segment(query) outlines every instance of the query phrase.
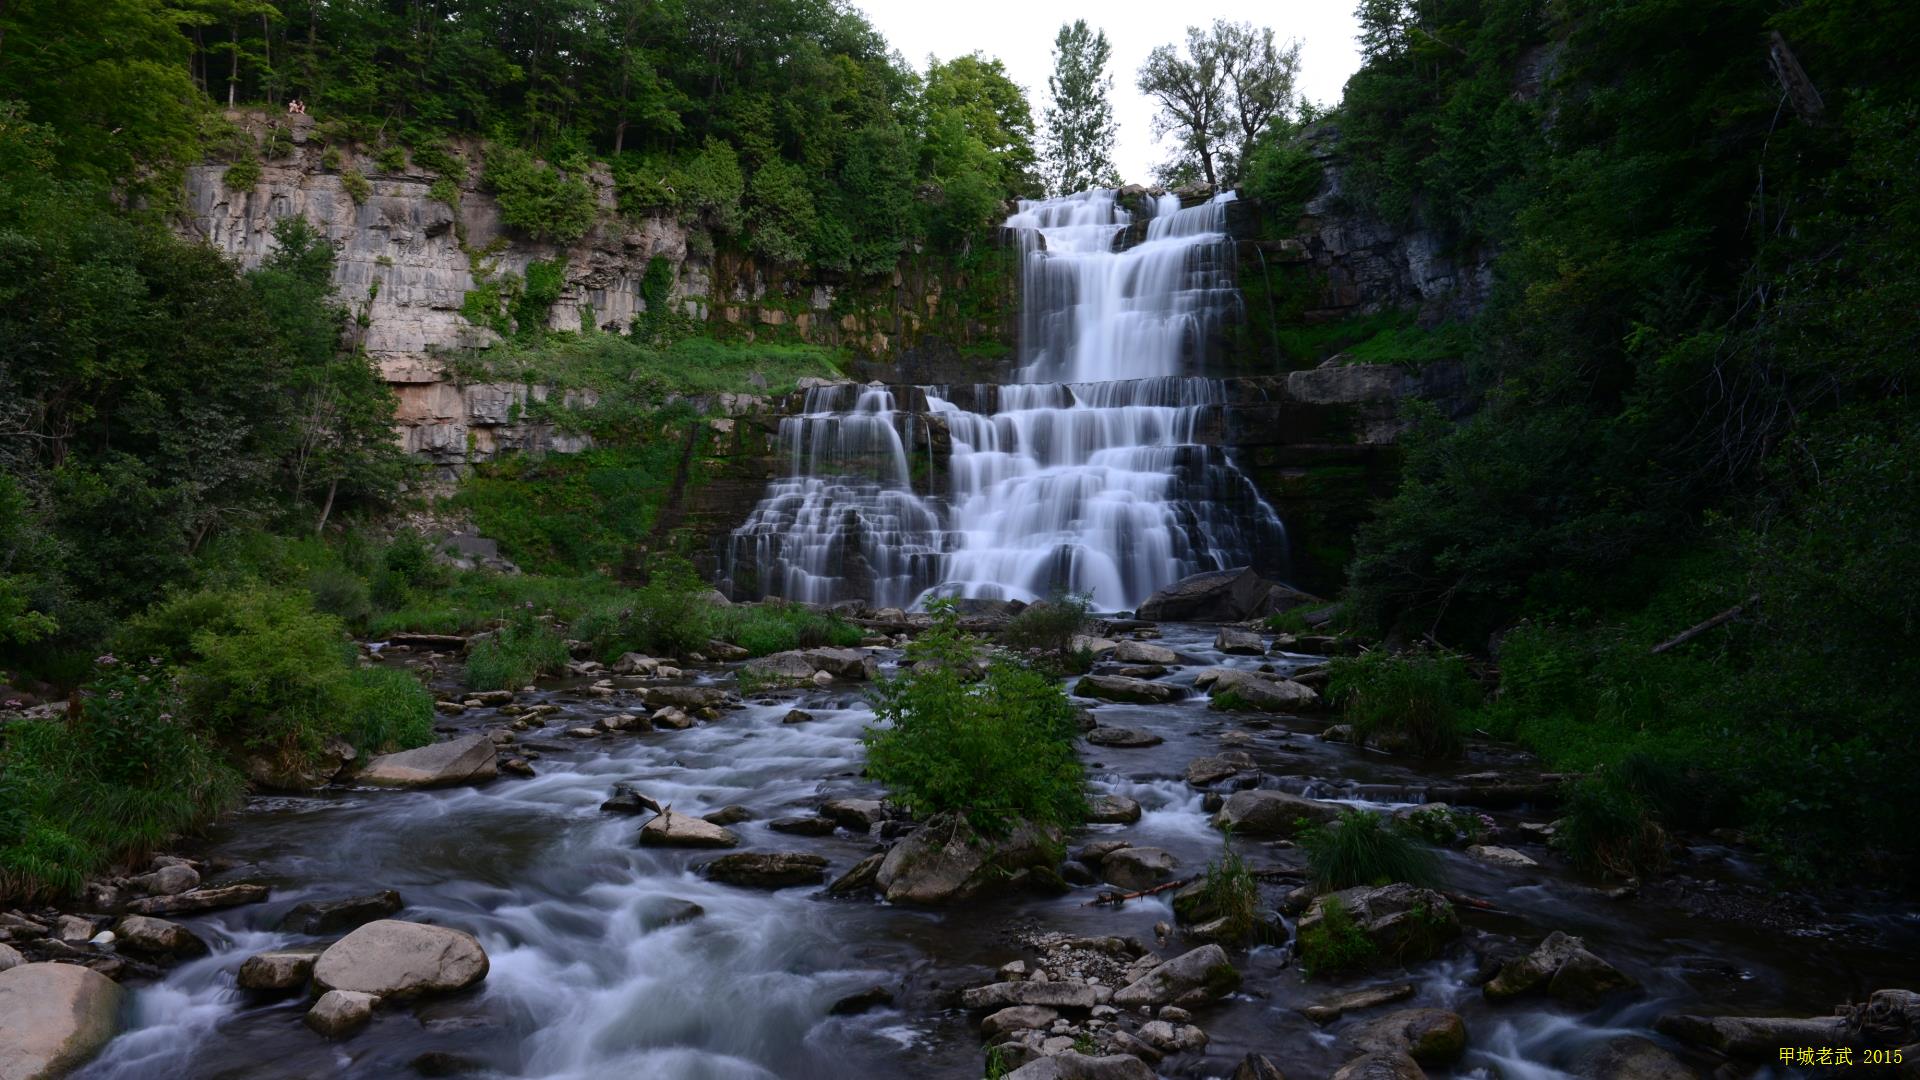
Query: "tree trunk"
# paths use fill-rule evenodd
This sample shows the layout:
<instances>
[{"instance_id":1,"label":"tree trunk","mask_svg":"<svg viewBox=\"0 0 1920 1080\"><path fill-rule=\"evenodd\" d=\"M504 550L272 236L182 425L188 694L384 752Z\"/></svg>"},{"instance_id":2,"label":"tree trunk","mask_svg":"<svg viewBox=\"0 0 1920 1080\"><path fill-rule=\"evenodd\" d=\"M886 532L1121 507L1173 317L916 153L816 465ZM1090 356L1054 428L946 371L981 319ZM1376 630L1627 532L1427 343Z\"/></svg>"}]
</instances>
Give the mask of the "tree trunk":
<instances>
[{"instance_id":1,"label":"tree trunk","mask_svg":"<svg viewBox=\"0 0 1920 1080\"><path fill-rule=\"evenodd\" d=\"M238 23L231 25L231 36L232 52L229 79L229 90L227 104L229 109L236 107L239 61L238 32Z\"/></svg>"},{"instance_id":2,"label":"tree trunk","mask_svg":"<svg viewBox=\"0 0 1920 1080\"><path fill-rule=\"evenodd\" d=\"M315 527L315 532L317 536L322 533L330 515L337 491L338 481L337 477L330 481L326 499Z\"/></svg>"},{"instance_id":3,"label":"tree trunk","mask_svg":"<svg viewBox=\"0 0 1920 1080\"><path fill-rule=\"evenodd\" d=\"M261 16L263 40L263 54L262 61L264 71L262 93L270 106L278 103L274 83L278 81L272 78L271 33L268 15L263 12Z\"/></svg>"}]
</instances>

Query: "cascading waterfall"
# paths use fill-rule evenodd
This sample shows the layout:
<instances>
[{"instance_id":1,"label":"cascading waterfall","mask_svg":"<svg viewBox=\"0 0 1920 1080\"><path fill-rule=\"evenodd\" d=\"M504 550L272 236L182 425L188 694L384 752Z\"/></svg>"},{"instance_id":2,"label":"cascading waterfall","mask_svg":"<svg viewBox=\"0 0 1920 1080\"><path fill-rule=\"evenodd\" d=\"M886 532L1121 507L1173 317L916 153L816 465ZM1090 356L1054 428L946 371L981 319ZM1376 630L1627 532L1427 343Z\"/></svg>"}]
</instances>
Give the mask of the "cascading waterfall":
<instances>
[{"instance_id":1,"label":"cascading waterfall","mask_svg":"<svg viewBox=\"0 0 1920 1080\"><path fill-rule=\"evenodd\" d=\"M1191 573L1285 557L1282 524L1221 449L1201 442L1203 426L1226 403L1226 384L1203 376L1211 342L1241 313L1225 216L1231 192L1189 209L1167 194L1149 204L1144 239L1123 247L1135 221L1112 190L1098 190L1053 200L1024 202L1006 223L1020 246L1023 304L1019 382L1005 386L917 387L906 410L888 388L843 386L810 389L802 414L781 422L791 472L775 483L729 546L729 571L735 594L759 593L812 602L862 598L878 606L909 606L934 595L1029 600L1062 590L1087 594L1100 610L1129 608L1160 587ZM937 430L948 448L944 490L935 490L932 454ZM922 446L929 466L916 480L913 454Z\"/></svg>"}]
</instances>

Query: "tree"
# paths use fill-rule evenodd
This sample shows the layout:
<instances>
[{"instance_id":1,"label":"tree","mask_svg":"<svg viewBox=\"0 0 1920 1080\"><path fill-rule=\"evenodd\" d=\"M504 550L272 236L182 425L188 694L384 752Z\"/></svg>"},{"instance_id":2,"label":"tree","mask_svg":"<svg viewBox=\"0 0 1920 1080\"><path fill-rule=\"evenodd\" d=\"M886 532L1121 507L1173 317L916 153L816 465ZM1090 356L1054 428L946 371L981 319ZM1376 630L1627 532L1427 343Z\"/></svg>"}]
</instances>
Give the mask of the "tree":
<instances>
[{"instance_id":1,"label":"tree","mask_svg":"<svg viewBox=\"0 0 1920 1080\"><path fill-rule=\"evenodd\" d=\"M1153 124L1156 139L1171 133L1176 136L1177 156L1160 170L1164 181L1196 173L1211 189L1238 181L1259 137L1296 107L1294 84L1299 64L1299 44L1277 47L1271 29L1217 19L1207 30L1189 26L1184 58L1173 44L1155 48L1139 72L1138 87L1160 105Z\"/></svg>"},{"instance_id":2,"label":"tree","mask_svg":"<svg viewBox=\"0 0 1920 1080\"><path fill-rule=\"evenodd\" d=\"M1120 177L1111 157L1116 132L1109 97L1113 78L1105 73L1112 49L1103 31L1092 31L1083 19L1062 26L1055 40L1054 71L1048 82L1052 103L1045 112L1048 185L1053 194L1064 194L1096 187L1117 185Z\"/></svg>"}]
</instances>

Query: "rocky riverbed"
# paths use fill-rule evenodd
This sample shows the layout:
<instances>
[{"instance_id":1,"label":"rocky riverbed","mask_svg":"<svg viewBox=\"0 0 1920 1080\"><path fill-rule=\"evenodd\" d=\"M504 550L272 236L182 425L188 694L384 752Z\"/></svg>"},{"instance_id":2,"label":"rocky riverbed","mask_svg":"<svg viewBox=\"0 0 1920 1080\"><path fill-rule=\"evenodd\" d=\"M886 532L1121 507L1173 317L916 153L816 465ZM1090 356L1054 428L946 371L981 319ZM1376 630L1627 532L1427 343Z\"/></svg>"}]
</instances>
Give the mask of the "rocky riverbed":
<instances>
[{"instance_id":1,"label":"rocky riverbed","mask_svg":"<svg viewBox=\"0 0 1920 1080\"><path fill-rule=\"evenodd\" d=\"M1088 715L1096 823L1064 840L1064 865L1035 843L990 868L988 855L894 812L861 773L866 681L898 665L896 644L757 662L743 697L736 662L675 664L640 658L519 693L460 694L449 641L385 649L383 661L428 667L443 698L440 744L348 768L316 791L258 795L201 842L127 878L99 883L77 910L0 914L0 1020L29 997L70 1023L82 1050L112 1036L80 1077L979 1077L990 1062L1018 1077L1382 1076L1631 1077L1819 1071L1770 1061L1770 1040L1832 1046L1911 1042L1912 1001L1870 994L1913 984L1919 934L1911 911L1779 897L1739 851L1706 842L1686 849L1673 877L1634 891L1572 874L1550 847L1553 781L1508 748L1477 745L1461 763L1419 763L1351 745L1317 704L1321 641L1279 640L1243 629L1117 622L1093 646L1105 659L1073 686ZM1302 893L1296 825L1352 805L1405 814L1439 800L1481 821L1476 844L1444 850L1444 893L1362 888L1345 897L1364 932L1390 942L1405 910L1445 922L1435 955L1309 981L1296 964L1290 936L1323 910ZM1222 823L1260 880L1275 932L1251 951L1214 943L1175 887L1220 855ZM1228 692L1243 709L1209 708Z\"/></svg>"}]
</instances>

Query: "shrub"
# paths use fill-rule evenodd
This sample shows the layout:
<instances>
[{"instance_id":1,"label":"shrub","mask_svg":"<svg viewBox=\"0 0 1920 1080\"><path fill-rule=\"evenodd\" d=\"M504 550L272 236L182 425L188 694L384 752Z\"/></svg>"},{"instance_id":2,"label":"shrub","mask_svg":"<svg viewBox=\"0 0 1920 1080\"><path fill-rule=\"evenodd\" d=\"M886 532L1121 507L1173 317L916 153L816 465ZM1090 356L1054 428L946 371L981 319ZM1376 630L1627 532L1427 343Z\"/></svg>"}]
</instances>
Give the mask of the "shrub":
<instances>
[{"instance_id":1,"label":"shrub","mask_svg":"<svg viewBox=\"0 0 1920 1080\"><path fill-rule=\"evenodd\" d=\"M1355 922L1343 903L1338 898L1328 897L1321 902L1322 917L1316 924L1300 932L1297 940L1303 974L1309 979L1325 976L1362 965L1377 955L1377 948Z\"/></svg>"},{"instance_id":2,"label":"shrub","mask_svg":"<svg viewBox=\"0 0 1920 1080\"><path fill-rule=\"evenodd\" d=\"M410 672L397 668L373 667L354 670L344 682L341 707L344 723L342 735L358 749L371 754L422 746L433 740L433 697Z\"/></svg>"},{"instance_id":3,"label":"shrub","mask_svg":"<svg viewBox=\"0 0 1920 1080\"><path fill-rule=\"evenodd\" d=\"M1073 639L1083 634L1087 628L1091 597L1085 594L1062 593L1030 605L1014 615L1002 632L1002 639L1012 647L1037 650L1060 657L1066 657L1072 650Z\"/></svg>"},{"instance_id":4,"label":"shrub","mask_svg":"<svg viewBox=\"0 0 1920 1080\"><path fill-rule=\"evenodd\" d=\"M372 601L367 583L357 574L341 566L324 566L311 571L306 583L315 610L338 618L346 626L356 629L363 628L372 612Z\"/></svg>"},{"instance_id":5,"label":"shrub","mask_svg":"<svg viewBox=\"0 0 1920 1080\"><path fill-rule=\"evenodd\" d=\"M1459 754L1464 746L1460 722L1466 711L1479 703L1483 695L1461 656L1451 653L1425 651L1395 655L1376 652L1333 660L1328 697L1343 707L1346 718L1361 737L1425 757L1447 757Z\"/></svg>"},{"instance_id":6,"label":"shrub","mask_svg":"<svg viewBox=\"0 0 1920 1080\"><path fill-rule=\"evenodd\" d=\"M295 144L291 130L279 124L275 124L268 129L263 148L265 157L269 160L276 160L291 156L295 150Z\"/></svg>"},{"instance_id":7,"label":"shrub","mask_svg":"<svg viewBox=\"0 0 1920 1080\"><path fill-rule=\"evenodd\" d=\"M460 200L460 190L458 185L453 179L443 176L435 179L429 189L428 195L430 199L443 202L449 206L457 206Z\"/></svg>"},{"instance_id":8,"label":"shrub","mask_svg":"<svg viewBox=\"0 0 1920 1080\"><path fill-rule=\"evenodd\" d=\"M342 186L356 205L364 204L372 194L372 186L364 174L357 168L348 168L341 171L339 175Z\"/></svg>"},{"instance_id":9,"label":"shrub","mask_svg":"<svg viewBox=\"0 0 1920 1080\"><path fill-rule=\"evenodd\" d=\"M955 812L982 834L1001 834L1021 821L1066 828L1085 818L1084 774L1074 751L1075 711L1057 680L1004 658L994 660L979 680L970 680L980 642L960 631L952 602L938 601L932 606L934 625L906 650L911 671L880 684L873 693L875 716L887 726L867 729L868 774L890 787L894 799L915 815Z\"/></svg>"},{"instance_id":10,"label":"shrub","mask_svg":"<svg viewBox=\"0 0 1920 1080\"><path fill-rule=\"evenodd\" d=\"M229 190L242 193L252 191L259 183L262 176L262 166L257 159L249 155L239 159L228 166L222 176L222 186Z\"/></svg>"},{"instance_id":11,"label":"shrub","mask_svg":"<svg viewBox=\"0 0 1920 1080\"><path fill-rule=\"evenodd\" d=\"M494 193L499 204L502 223L525 231L535 239L569 243L584 235L592 225L598 209L594 191L585 180L570 177L524 150L501 144L488 145L481 180Z\"/></svg>"},{"instance_id":12,"label":"shrub","mask_svg":"<svg viewBox=\"0 0 1920 1080\"><path fill-rule=\"evenodd\" d=\"M332 147L328 147L323 152L321 158L321 167L324 171L339 172L343 164L343 159L339 149Z\"/></svg>"},{"instance_id":13,"label":"shrub","mask_svg":"<svg viewBox=\"0 0 1920 1080\"><path fill-rule=\"evenodd\" d=\"M1221 857L1208 863L1202 883L1201 909L1214 919L1223 919L1222 936L1227 940L1242 942L1256 938L1265 940L1273 933L1261 907L1258 881L1231 845L1231 828L1223 835Z\"/></svg>"},{"instance_id":14,"label":"shrub","mask_svg":"<svg viewBox=\"0 0 1920 1080\"><path fill-rule=\"evenodd\" d=\"M794 649L831 645L848 646L858 645L863 636L858 628L831 614L825 614L797 605L781 603L765 603L715 609L709 629L711 636L746 649L751 655L758 656Z\"/></svg>"},{"instance_id":15,"label":"shrub","mask_svg":"<svg viewBox=\"0 0 1920 1080\"><path fill-rule=\"evenodd\" d=\"M467 172L465 159L442 143L427 141L413 147L412 156L414 165L456 185L465 179Z\"/></svg>"},{"instance_id":16,"label":"shrub","mask_svg":"<svg viewBox=\"0 0 1920 1080\"><path fill-rule=\"evenodd\" d=\"M184 681L189 709L196 723L219 745L286 755L313 751L338 722L339 690L353 652L338 618L314 611L307 593L277 592L254 587L218 593L218 612L190 635L194 661L187 668Z\"/></svg>"},{"instance_id":17,"label":"shrub","mask_svg":"<svg viewBox=\"0 0 1920 1080\"><path fill-rule=\"evenodd\" d=\"M391 174L405 172L408 162L407 152L404 147L397 145L389 145L381 148L375 155L375 164L380 172Z\"/></svg>"},{"instance_id":18,"label":"shrub","mask_svg":"<svg viewBox=\"0 0 1920 1080\"><path fill-rule=\"evenodd\" d=\"M1383 885L1402 882L1429 887L1438 881L1438 865L1432 850L1426 847L1408 831L1377 812L1354 809L1343 810L1337 822L1307 829L1300 837L1306 851L1312 884L1321 891L1332 891L1362 885Z\"/></svg>"},{"instance_id":19,"label":"shrub","mask_svg":"<svg viewBox=\"0 0 1920 1080\"><path fill-rule=\"evenodd\" d=\"M465 682L475 690L516 689L530 683L540 675L563 673L570 658L564 641L551 625L522 614L495 633L472 643L469 648L465 670Z\"/></svg>"},{"instance_id":20,"label":"shrub","mask_svg":"<svg viewBox=\"0 0 1920 1080\"><path fill-rule=\"evenodd\" d=\"M1464 846L1483 842L1491 828L1491 821L1483 815L1462 808L1442 807L1437 805L1418 808L1406 814L1403 820L1407 828L1417 833L1429 843L1440 846Z\"/></svg>"},{"instance_id":21,"label":"shrub","mask_svg":"<svg viewBox=\"0 0 1920 1080\"><path fill-rule=\"evenodd\" d=\"M415 589L434 590L445 586L451 581L451 570L437 559L433 546L419 533L403 531L395 534L381 553L372 588L373 600L385 609L404 605Z\"/></svg>"},{"instance_id":22,"label":"shrub","mask_svg":"<svg viewBox=\"0 0 1920 1080\"><path fill-rule=\"evenodd\" d=\"M736 153L731 144L709 136L702 149L679 174L674 186L680 194L680 205L693 219L703 219L705 224L718 231L729 234L738 233L743 223L742 200L745 193L745 179Z\"/></svg>"},{"instance_id":23,"label":"shrub","mask_svg":"<svg viewBox=\"0 0 1920 1080\"><path fill-rule=\"evenodd\" d=\"M608 662L629 651L660 655L680 655L700 649L713 635L714 614L704 596L708 586L686 560L667 557L656 561L646 586L602 601L581 615L572 628L575 636L592 644L595 655Z\"/></svg>"},{"instance_id":24,"label":"shrub","mask_svg":"<svg viewBox=\"0 0 1920 1080\"><path fill-rule=\"evenodd\" d=\"M1580 869L1625 877L1661 870L1667 863L1667 837L1659 822L1655 801L1617 770L1602 770L1573 784L1553 843Z\"/></svg>"}]
</instances>

